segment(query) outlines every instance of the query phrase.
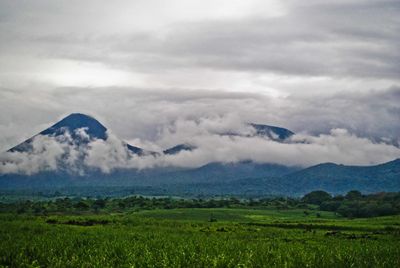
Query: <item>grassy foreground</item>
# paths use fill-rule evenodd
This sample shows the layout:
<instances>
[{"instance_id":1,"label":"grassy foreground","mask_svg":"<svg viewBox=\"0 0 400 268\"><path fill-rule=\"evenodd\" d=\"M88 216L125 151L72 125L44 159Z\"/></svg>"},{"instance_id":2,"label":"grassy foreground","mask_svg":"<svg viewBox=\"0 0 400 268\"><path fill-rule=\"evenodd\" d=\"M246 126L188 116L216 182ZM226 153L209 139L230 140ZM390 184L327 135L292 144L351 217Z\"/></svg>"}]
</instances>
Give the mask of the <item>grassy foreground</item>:
<instances>
[{"instance_id":1,"label":"grassy foreground","mask_svg":"<svg viewBox=\"0 0 400 268\"><path fill-rule=\"evenodd\" d=\"M5 267L400 267L400 216L393 216L352 220L337 217L333 213L312 211L308 214L301 210L204 209L172 209L170 210L152 210L118 214L97 214L36 216L11 214L0 214L0 266Z\"/></svg>"}]
</instances>

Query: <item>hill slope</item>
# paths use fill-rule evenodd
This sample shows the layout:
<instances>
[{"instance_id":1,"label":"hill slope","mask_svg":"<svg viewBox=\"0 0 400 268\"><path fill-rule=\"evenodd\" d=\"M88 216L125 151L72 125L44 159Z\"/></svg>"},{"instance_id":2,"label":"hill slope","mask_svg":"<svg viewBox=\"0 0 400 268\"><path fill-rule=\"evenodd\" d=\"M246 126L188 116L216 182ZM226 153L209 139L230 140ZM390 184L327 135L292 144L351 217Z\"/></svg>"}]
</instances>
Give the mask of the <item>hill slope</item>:
<instances>
[{"instance_id":1,"label":"hill slope","mask_svg":"<svg viewBox=\"0 0 400 268\"><path fill-rule=\"evenodd\" d=\"M282 181L286 182L289 192L296 194L304 194L310 191L321 189L333 193L343 193L355 189L365 192L396 191L400 191L400 159L396 159L396 160L373 166L351 166L339 165L331 163L327 163L316 165L282 177Z\"/></svg>"},{"instance_id":2,"label":"hill slope","mask_svg":"<svg viewBox=\"0 0 400 268\"><path fill-rule=\"evenodd\" d=\"M18 175L6 175L0 176L0 189L34 189L38 190L45 189L73 188L77 189L87 188L86 194L90 194L91 189L113 187L119 187L123 189L134 189L134 193L161 195L182 195L189 196L202 195L206 196L217 195L258 196L274 195L293 196L300 196L313 190L324 190L334 194L343 194L351 190L359 190L366 193L384 191L389 192L400 191L400 160L398 159L384 164L365 167L330 164L322 164L301 170L297 168L268 164L256 164L252 162L247 162L227 164L214 163L195 169L176 169L171 168L142 170L116 170L111 173L107 174L95 170L82 176L73 176L67 173L59 172L43 172L32 176Z\"/></svg>"}]
</instances>

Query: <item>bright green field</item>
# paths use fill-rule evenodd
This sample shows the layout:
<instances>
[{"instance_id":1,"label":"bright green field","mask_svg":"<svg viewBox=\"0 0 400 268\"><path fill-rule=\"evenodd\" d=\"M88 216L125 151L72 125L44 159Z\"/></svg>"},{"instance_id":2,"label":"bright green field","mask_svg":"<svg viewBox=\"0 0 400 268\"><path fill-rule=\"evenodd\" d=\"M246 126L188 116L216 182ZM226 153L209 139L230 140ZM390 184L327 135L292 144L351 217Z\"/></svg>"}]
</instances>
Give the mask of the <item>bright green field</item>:
<instances>
[{"instance_id":1,"label":"bright green field","mask_svg":"<svg viewBox=\"0 0 400 268\"><path fill-rule=\"evenodd\" d=\"M306 216L302 210L283 210L215 209L174 209L141 211L127 214L67 216L63 215L39 216L0 214L0 266L7 267L400 267L400 216L350 220L337 217L333 213L321 212L319 218L313 210ZM211 218L217 221L210 222Z\"/></svg>"}]
</instances>

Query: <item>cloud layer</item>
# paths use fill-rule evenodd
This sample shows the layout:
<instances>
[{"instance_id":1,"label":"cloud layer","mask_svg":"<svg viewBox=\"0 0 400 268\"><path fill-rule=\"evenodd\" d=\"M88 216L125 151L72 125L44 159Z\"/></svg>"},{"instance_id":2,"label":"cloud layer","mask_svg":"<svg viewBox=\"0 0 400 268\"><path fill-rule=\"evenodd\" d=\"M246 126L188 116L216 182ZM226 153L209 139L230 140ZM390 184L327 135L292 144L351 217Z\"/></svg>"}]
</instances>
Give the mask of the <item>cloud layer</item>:
<instances>
[{"instance_id":1,"label":"cloud layer","mask_svg":"<svg viewBox=\"0 0 400 268\"><path fill-rule=\"evenodd\" d=\"M162 139L169 139L173 136L187 135L187 129L192 127L191 135L186 137L186 141L197 148L191 151L182 151L174 155L168 155L161 153L141 156L135 155L127 149L126 144L109 132L106 140L97 139L91 140L84 144L76 144L68 133L62 136L53 137L38 135L32 140L32 150L24 152L7 152L2 154L0 158L0 173L14 173L31 175L43 171L51 171L62 170L82 175L90 168L97 169L104 173L109 173L116 169L142 169L166 167L196 168L212 162L231 163L250 160L259 163L271 163L289 166L299 166L306 167L320 163L331 162L352 165L372 165L392 160L400 157L400 148L383 143L375 143L368 139L358 137L343 129L334 129L328 134L313 136L301 134L292 136L288 142L282 143L258 136L233 136L217 134L220 130L227 131L227 127L215 127L221 122L210 120L207 122L201 122L190 127L181 128L183 123L179 123L173 132L166 131ZM88 137L83 129L79 129L83 137ZM247 132L246 126L242 124L242 131Z\"/></svg>"},{"instance_id":2,"label":"cloud layer","mask_svg":"<svg viewBox=\"0 0 400 268\"><path fill-rule=\"evenodd\" d=\"M236 93L220 91L188 90L144 90L125 88L106 87L108 88L59 88L55 90L43 90L39 93L35 91L4 91L0 100L0 150L4 151L43 130L70 113L81 112L92 115L122 139L146 149L161 150L183 142L192 135L191 131L200 132L204 129L219 128L237 128L244 122L250 122L281 126L298 133L306 132L313 135L326 134L333 128L344 128L361 137L366 137L375 141L387 140L399 145L400 124L397 122L400 117L400 88L394 87L385 90L371 91L315 95L311 97L292 96L276 98L256 93ZM162 132L171 131L179 127L183 137L175 135L164 139ZM158 147L153 147L156 140ZM199 127L190 127L199 124Z\"/></svg>"},{"instance_id":3,"label":"cloud layer","mask_svg":"<svg viewBox=\"0 0 400 268\"><path fill-rule=\"evenodd\" d=\"M189 1L185 4L175 0L166 5L161 1L116 1L112 3L105 1L56 1L41 0L23 4L13 1L3 1L0 7L0 38L2 42L0 58L2 65L35 79L49 71L53 72L53 81L61 81L63 73L76 67L83 71L85 62L87 68L108 70L111 77L113 70L133 72L142 78L148 77L161 79L165 85L179 74L193 72L197 75L211 69L224 72L269 73L291 76L317 76L343 78L390 79L398 81L399 66L399 2L394 0L313 1L301 2L288 0L282 1L225 1ZM34 74L28 74L33 64L40 67ZM83 77L80 82L88 83ZM50 81L52 76L46 76Z\"/></svg>"}]
</instances>

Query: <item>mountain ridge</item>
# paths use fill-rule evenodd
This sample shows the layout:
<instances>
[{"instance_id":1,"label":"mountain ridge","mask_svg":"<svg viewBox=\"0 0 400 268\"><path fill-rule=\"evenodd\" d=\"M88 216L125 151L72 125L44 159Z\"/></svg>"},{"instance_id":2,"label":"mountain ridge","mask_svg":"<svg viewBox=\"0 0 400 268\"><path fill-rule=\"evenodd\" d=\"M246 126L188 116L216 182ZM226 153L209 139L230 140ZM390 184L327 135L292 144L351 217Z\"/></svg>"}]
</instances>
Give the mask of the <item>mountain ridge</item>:
<instances>
[{"instance_id":1,"label":"mountain ridge","mask_svg":"<svg viewBox=\"0 0 400 268\"><path fill-rule=\"evenodd\" d=\"M57 136L64 135L67 131L71 136L72 140L77 141L78 144L87 143L76 131L80 129L84 129L90 140L98 139L103 140L107 140L107 128L92 116L81 113L71 113L51 126L19 144L6 151L11 152L23 152L31 149L30 145L35 137L39 135L50 136ZM275 141L282 142L291 137L295 133L285 128L262 124L249 123L247 124L255 129L255 135L267 138ZM189 143L182 144L178 144L166 149L159 153L169 154L176 154L182 151L191 151L197 148L196 146ZM135 154L140 155L150 154L155 155L160 152L152 152L136 146L134 146L124 142L129 151ZM240 134L232 133L224 133L221 135L229 135L236 136Z\"/></svg>"},{"instance_id":2,"label":"mountain ridge","mask_svg":"<svg viewBox=\"0 0 400 268\"><path fill-rule=\"evenodd\" d=\"M142 189L153 189L156 194L208 195L223 194L232 194L265 195L269 194L282 195L301 195L312 190L324 190L336 194L355 189L367 192L377 191L400 190L400 158L374 166L350 166L332 163L323 163L306 168L293 167L268 163L261 164L250 161L242 161L234 163L224 163L212 162L197 168L187 168L167 167L144 170L132 168L128 169L120 168L104 173L97 169L91 168L86 169L84 174L71 173L67 170L43 171L33 175L13 174L0 174L0 189L27 189L31 188L40 189L46 188L57 189L61 187L138 187ZM73 113L31 138L12 148L7 152L23 152L30 149L32 140L38 135L53 136L57 137L68 132L75 143L86 145L92 140L107 140L107 128L93 117L78 113ZM257 129L255 134L281 142L286 142L294 133L287 129L265 125L255 124ZM179 144L161 152L166 155L178 154L182 151L190 151L197 148L191 144ZM123 142L130 152L139 156L147 154L157 156L161 153L150 152ZM79 132L84 129L84 133Z\"/></svg>"}]
</instances>

